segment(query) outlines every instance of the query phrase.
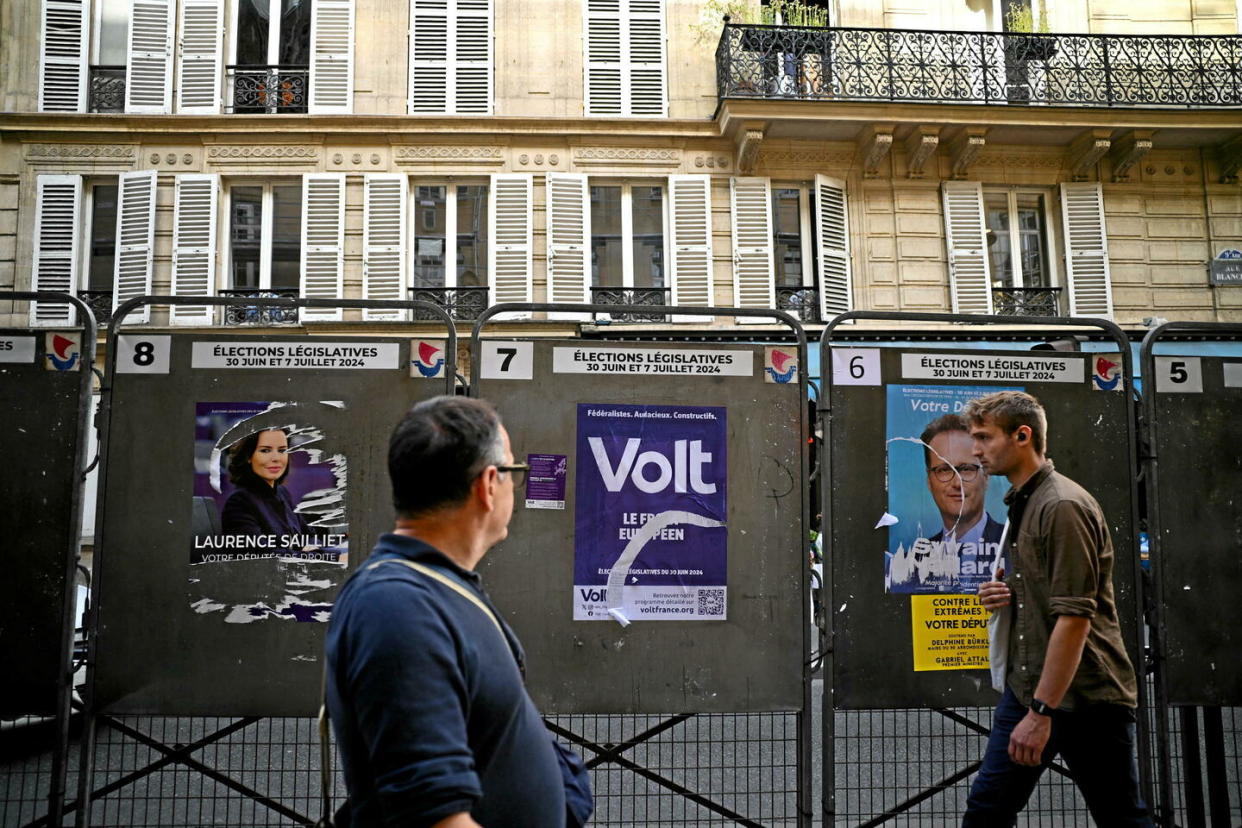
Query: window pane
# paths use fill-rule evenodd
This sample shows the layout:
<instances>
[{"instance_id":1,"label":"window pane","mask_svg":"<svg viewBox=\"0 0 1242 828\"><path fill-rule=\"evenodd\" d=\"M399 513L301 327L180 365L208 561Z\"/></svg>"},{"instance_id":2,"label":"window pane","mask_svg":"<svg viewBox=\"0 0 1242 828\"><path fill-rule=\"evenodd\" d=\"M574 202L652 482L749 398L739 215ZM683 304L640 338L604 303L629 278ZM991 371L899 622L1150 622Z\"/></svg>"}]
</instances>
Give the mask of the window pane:
<instances>
[{"instance_id":1,"label":"window pane","mask_svg":"<svg viewBox=\"0 0 1242 828\"><path fill-rule=\"evenodd\" d=\"M232 187L230 194L230 287L239 289L260 287L260 260L262 217L262 187Z\"/></svg>"},{"instance_id":2,"label":"window pane","mask_svg":"<svg viewBox=\"0 0 1242 828\"><path fill-rule=\"evenodd\" d=\"M271 288L300 289L300 255L302 220L301 209L302 185L279 185L273 187L273 233L271 275Z\"/></svg>"},{"instance_id":3,"label":"window pane","mask_svg":"<svg viewBox=\"0 0 1242 828\"><path fill-rule=\"evenodd\" d=\"M1050 285L1045 227L1044 196L1037 194L1018 194L1017 199L1017 224L1019 232L1022 283L1024 287L1046 287Z\"/></svg>"},{"instance_id":4,"label":"window pane","mask_svg":"<svg viewBox=\"0 0 1242 828\"><path fill-rule=\"evenodd\" d=\"M457 287L488 286L487 218L487 186L458 186L457 191Z\"/></svg>"},{"instance_id":5,"label":"window pane","mask_svg":"<svg viewBox=\"0 0 1242 828\"><path fill-rule=\"evenodd\" d=\"M91 188L92 198L91 232L87 286L89 290L112 291L115 262L115 242L116 232L118 185L97 185Z\"/></svg>"},{"instance_id":6,"label":"window pane","mask_svg":"<svg viewBox=\"0 0 1242 828\"><path fill-rule=\"evenodd\" d=\"M442 186L419 186L415 188L414 275L414 287L444 287L445 280L446 188Z\"/></svg>"},{"instance_id":7,"label":"window pane","mask_svg":"<svg viewBox=\"0 0 1242 828\"><path fill-rule=\"evenodd\" d=\"M1009 227L1008 196L1004 193L984 194L984 201L986 220L988 252L990 260L992 283L998 287L1010 287L1014 285L1013 267Z\"/></svg>"},{"instance_id":8,"label":"window pane","mask_svg":"<svg viewBox=\"0 0 1242 828\"><path fill-rule=\"evenodd\" d=\"M775 285L780 286L803 286L803 264L799 199L800 191L796 188L774 188L773 193L773 217L774 259L776 274Z\"/></svg>"},{"instance_id":9,"label":"window pane","mask_svg":"<svg viewBox=\"0 0 1242 828\"><path fill-rule=\"evenodd\" d=\"M665 286L664 271L664 241L663 186L635 186L632 191L633 215L633 235L634 287L661 287Z\"/></svg>"},{"instance_id":10,"label":"window pane","mask_svg":"<svg viewBox=\"0 0 1242 828\"><path fill-rule=\"evenodd\" d=\"M591 186L590 190L591 210L591 226L592 286L623 286L623 261L621 215L621 186Z\"/></svg>"},{"instance_id":11,"label":"window pane","mask_svg":"<svg viewBox=\"0 0 1242 828\"><path fill-rule=\"evenodd\" d=\"M98 65L122 66L127 64L127 45L131 0L102 0L99 13L100 21L98 52Z\"/></svg>"},{"instance_id":12,"label":"window pane","mask_svg":"<svg viewBox=\"0 0 1242 828\"><path fill-rule=\"evenodd\" d=\"M270 21L269 0L239 0L238 17L236 64L241 65L265 65L269 63L268 58L269 27Z\"/></svg>"},{"instance_id":13,"label":"window pane","mask_svg":"<svg viewBox=\"0 0 1242 828\"><path fill-rule=\"evenodd\" d=\"M284 10L281 20L280 45L278 63L282 65L309 65L309 51L311 12L311 0L284 0Z\"/></svg>"}]
</instances>

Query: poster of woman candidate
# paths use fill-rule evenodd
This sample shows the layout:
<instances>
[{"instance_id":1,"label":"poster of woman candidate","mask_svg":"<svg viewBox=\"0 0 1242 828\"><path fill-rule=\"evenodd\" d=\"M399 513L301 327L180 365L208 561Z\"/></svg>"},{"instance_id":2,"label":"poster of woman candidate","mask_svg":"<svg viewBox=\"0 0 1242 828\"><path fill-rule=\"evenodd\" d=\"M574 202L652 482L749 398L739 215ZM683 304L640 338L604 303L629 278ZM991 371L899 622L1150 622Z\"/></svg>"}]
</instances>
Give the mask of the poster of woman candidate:
<instances>
[{"instance_id":1,"label":"poster of woman candidate","mask_svg":"<svg viewBox=\"0 0 1242 828\"><path fill-rule=\"evenodd\" d=\"M982 582L990 579L1008 510L1002 499L1009 486L1005 479L991 481L974 456L968 425L960 413L970 399L1004 389L998 387L889 385L887 389L887 517L888 544L885 554L885 592L909 594L974 593Z\"/></svg>"},{"instance_id":2,"label":"poster of woman candidate","mask_svg":"<svg viewBox=\"0 0 1242 828\"><path fill-rule=\"evenodd\" d=\"M343 408L343 403L201 402L196 404L191 564L214 564L232 561L274 558L329 562L343 566L347 563L346 485L347 465L344 454L334 453L316 419L322 420L324 407Z\"/></svg>"}]
</instances>

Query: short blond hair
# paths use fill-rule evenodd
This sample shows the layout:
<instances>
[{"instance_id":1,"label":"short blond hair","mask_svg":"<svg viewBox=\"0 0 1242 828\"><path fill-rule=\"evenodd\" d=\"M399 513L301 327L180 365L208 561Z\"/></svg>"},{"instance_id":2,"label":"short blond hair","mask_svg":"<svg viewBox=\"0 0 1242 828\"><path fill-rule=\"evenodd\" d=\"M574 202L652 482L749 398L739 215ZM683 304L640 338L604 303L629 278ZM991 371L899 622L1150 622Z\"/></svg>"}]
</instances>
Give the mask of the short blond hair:
<instances>
[{"instance_id":1,"label":"short blond hair","mask_svg":"<svg viewBox=\"0 0 1242 828\"><path fill-rule=\"evenodd\" d=\"M984 418L989 419L1007 434L1011 434L1024 425L1030 428L1032 436L1032 447L1038 455L1044 455L1046 448L1047 422L1045 410L1039 401L1031 395L1020 391L1000 391L970 400L961 413L971 425L983 424Z\"/></svg>"}]
</instances>

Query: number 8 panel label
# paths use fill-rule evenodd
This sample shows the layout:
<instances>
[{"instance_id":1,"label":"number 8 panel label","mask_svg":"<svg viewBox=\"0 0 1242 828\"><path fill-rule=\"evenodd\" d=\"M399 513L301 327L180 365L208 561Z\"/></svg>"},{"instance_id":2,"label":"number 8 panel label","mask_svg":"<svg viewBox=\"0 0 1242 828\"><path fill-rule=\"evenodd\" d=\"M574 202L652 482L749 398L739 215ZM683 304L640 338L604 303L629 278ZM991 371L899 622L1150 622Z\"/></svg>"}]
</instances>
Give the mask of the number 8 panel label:
<instances>
[{"instance_id":1,"label":"number 8 panel label","mask_svg":"<svg viewBox=\"0 0 1242 828\"><path fill-rule=\"evenodd\" d=\"M168 374L170 363L170 335L120 335L117 339L116 373Z\"/></svg>"}]
</instances>

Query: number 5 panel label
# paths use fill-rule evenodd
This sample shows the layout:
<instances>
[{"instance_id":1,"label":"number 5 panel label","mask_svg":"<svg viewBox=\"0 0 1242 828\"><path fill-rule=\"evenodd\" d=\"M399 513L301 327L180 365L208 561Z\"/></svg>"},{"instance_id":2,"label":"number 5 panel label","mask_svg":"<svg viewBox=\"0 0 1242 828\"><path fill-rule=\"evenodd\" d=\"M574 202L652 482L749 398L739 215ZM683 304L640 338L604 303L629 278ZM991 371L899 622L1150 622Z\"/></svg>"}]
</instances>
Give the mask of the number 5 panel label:
<instances>
[{"instance_id":1,"label":"number 5 panel label","mask_svg":"<svg viewBox=\"0 0 1242 828\"><path fill-rule=\"evenodd\" d=\"M1171 356L1167 357L1155 356L1156 389L1157 393L1203 393L1203 386L1201 360L1196 357Z\"/></svg>"},{"instance_id":2,"label":"number 5 panel label","mask_svg":"<svg viewBox=\"0 0 1242 828\"><path fill-rule=\"evenodd\" d=\"M168 374L170 359L170 335L119 335L117 343L116 373Z\"/></svg>"},{"instance_id":3,"label":"number 5 panel label","mask_svg":"<svg viewBox=\"0 0 1242 828\"><path fill-rule=\"evenodd\" d=\"M482 341L481 378L486 379L529 380L533 379L533 342Z\"/></svg>"},{"instance_id":4,"label":"number 5 panel label","mask_svg":"<svg viewBox=\"0 0 1242 828\"><path fill-rule=\"evenodd\" d=\"M830 352L832 361L832 385L856 385L877 386L882 385L879 349L832 348Z\"/></svg>"}]
</instances>

